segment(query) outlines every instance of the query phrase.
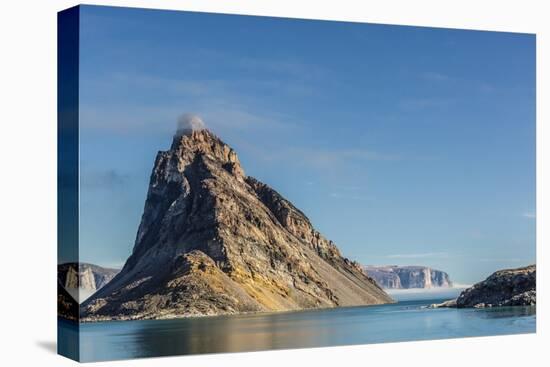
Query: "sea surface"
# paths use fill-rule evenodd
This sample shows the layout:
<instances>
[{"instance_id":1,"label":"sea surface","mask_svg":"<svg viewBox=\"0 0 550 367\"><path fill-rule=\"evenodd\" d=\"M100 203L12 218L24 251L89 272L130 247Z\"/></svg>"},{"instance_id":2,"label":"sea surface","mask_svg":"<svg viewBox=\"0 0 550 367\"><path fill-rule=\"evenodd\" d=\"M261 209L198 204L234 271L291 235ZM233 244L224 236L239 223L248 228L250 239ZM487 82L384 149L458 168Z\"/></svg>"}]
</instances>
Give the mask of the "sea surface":
<instances>
[{"instance_id":1,"label":"sea surface","mask_svg":"<svg viewBox=\"0 0 550 367\"><path fill-rule=\"evenodd\" d=\"M161 356L206 353L239 352L278 349L301 348L438 339L532 333L536 331L536 307L511 307L480 309L431 309L426 307L433 303L438 303L449 299L447 292L443 297L422 299L421 295L410 296L415 292L392 292L392 296L399 301L395 304L376 306L354 307L307 311L163 320L121 321L77 324L59 320L59 349L71 348L68 338L75 337L80 327L80 360L85 362ZM424 296L437 297L438 293L426 292ZM456 290L450 298L456 296Z\"/></svg>"}]
</instances>

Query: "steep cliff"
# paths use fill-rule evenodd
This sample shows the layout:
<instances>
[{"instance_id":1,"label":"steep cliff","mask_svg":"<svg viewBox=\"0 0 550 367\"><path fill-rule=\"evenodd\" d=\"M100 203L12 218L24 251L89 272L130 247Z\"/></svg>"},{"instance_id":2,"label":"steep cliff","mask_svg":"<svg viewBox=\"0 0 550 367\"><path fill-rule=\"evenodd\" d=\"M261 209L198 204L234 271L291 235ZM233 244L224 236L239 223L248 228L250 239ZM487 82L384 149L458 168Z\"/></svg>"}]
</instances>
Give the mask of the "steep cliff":
<instances>
[{"instance_id":1,"label":"steep cliff","mask_svg":"<svg viewBox=\"0 0 550 367\"><path fill-rule=\"evenodd\" d=\"M152 172L146 201L134 248L123 269L113 280L84 303L82 312L86 320L148 318L163 318L198 315L213 315L245 312L294 310L312 308L376 304L393 301L363 270L360 265L343 257L335 244L317 232L305 215L273 189L253 178L245 175L235 151L208 130L200 128L181 130L175 135L170 150L158 152Z\"/></svg>"},{"instance_id":2,"label":"steep cliff","mask_svg":"<svg viewBox=\"0 0 550 367\"><path fill-rule=\"evenodd\" d=\"M58 266L58 283L76 300L82 302L84 298L89 296L107 284L120 270L118 269L105 268L97 265L86 263L64 263L59 265Z\"/></svg>"},{"instance_id":3,"label":"steep cliff","mask_svg":"<svg viewBox=\"0 0 550 367\"><path fill-rule=\"evenodd\" d=\"M365 266L364 268L368 275L374 279L382 287L388 289L430 288L443 287L452 287L452 283L448 274L445 272L422 266L399 266L393 265L391 266Z\"/></svg>"}]
</instances>

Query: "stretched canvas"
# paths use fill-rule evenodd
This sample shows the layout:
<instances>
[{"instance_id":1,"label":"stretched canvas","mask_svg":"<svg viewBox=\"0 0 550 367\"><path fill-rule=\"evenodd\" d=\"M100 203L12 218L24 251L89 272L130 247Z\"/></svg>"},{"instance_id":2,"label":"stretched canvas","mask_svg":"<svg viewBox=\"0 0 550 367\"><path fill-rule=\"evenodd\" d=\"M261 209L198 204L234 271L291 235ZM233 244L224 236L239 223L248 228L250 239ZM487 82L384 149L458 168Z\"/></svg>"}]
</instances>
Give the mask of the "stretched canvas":
<instances>
[{"instance_id":1,"label":"stretched canvas","mask_svg":"<svg viewBox=\"0 0 550 367\"><path fill-rule=\"evenodd\" d=\"M160 356L251 351L532 333L536 326L535 206L535 35L511 33L81 5L58 13L58 350L61 355L84 362Z\"/></svg>"}]
</instances>

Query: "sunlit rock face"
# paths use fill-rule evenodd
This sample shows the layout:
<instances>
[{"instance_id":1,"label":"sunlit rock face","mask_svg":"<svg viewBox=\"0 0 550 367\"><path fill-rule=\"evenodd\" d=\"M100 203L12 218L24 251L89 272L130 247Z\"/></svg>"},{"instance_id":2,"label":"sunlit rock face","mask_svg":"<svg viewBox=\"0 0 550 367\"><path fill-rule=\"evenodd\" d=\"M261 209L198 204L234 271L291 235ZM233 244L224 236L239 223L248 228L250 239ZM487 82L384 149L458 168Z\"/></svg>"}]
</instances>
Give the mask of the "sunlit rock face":
<instances>
[{"instance_id":1,"label":"sunlit rock face","mask_svg":"<svg viewBox=\"0 0 550 367\"><path fill-rule=\"evenodd\" d=\"M393 301L363 270L359 264L342 256L336 245L318 232L313 226L305 214L269 186L245 174L236 152L200 123L187 117L178 128L169 150L158 153L152 170L148 192L133 251L122 270L113 280L84 303L81 310L85 320L163 318L199 315L214 315L247 312L297 310L301 309L386 303Z\"/></svg>"}]
</instances>

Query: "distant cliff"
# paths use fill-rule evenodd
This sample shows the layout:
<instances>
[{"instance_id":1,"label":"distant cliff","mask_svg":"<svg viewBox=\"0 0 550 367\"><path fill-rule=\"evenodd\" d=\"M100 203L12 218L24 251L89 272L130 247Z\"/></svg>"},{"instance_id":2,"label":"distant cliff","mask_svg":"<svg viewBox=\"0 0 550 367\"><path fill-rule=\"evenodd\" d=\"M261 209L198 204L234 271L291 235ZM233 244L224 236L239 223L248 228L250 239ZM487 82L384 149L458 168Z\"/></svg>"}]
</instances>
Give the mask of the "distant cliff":
<instances>
[{"instance_id":1,"label":"distant cliff","mask_svg":"<svg viewBox=\"0 0 550 367\"><path fill-rule=\"evenodd\" d=\"M374 279L382 288L389 289L429 288L444 287L452 287L452 283L447 273L442 271L422 266L393 266L365 266L364 268L368 275Z\"/></svg>"},{"instance_id":2,"label":"distant cliff","mask_svg":"<svg viewBox=\"0 0 550 367\"><path fill-rule=\"evenodd\" d=\"M89 296L107 284L120 270L118 269L105 268L97 265L85 263L66 263L58 265L58 284L64 288L75 300L82 302L84 297L85 298Z\"/></svg>"},{"instance_id":3,"label":"distant cliff","mask_svg":"<svg viewBox=\"0 0 550 367\"><path fill-rule=\"evenodd\" d=\"M536 305L536 265L531 265L521 268L500 270L492 274L486 279L463 291L457 299L444 302L445 303L432 305L432 307L438 307L477 308L507 306L525 306Z\"/></svg>"}]
</instances>

